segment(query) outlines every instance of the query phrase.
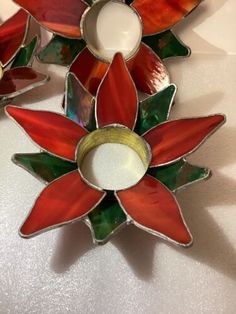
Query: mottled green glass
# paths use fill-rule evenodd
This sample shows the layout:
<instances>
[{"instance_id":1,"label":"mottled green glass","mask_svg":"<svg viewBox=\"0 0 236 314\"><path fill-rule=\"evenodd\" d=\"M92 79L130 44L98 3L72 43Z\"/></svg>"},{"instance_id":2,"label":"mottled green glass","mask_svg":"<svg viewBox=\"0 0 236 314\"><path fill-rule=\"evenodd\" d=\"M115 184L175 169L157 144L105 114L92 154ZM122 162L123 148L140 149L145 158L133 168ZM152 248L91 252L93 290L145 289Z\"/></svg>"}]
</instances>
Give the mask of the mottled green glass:
<instances>
[{"instance_id":1,"label":"mottled green glass","mask_svg":"<svg viewBox=\"0 0 236 314\"><path fill-rule=\"evenodd\" d=\"M147 98L139 104L139 113L135 130L138 134L142 134L152 128L168 119L169 114L173 101L176 91L176 86L172 84L164 90Z\"/></svg>"},{"instance_id":2,"label":"mottled green glass","mask_svg":"<svg viewBox=\"0 0 236 314\"><path fill-rule=\"evenodd\" d=\"M167 186L170 190L175 191L185 186L201 180L207 179L211 173L209 169L203 168L189 164L184 158L174 164L162 167L158 167L149 169L150 174L155 177Z\"/></svg>"},{"instance_id":3,"label":"mottled green glass","mask_svg":"<svg viewBox=\"0 0 236 314\"><path fill-rule=\"evenodd\" d=\"M93 96L84 88L76 77L73 73L69 73L67 77L66 103L66 116L83 127L87 128L90 132L96 129L96 125L94 107L94 103L95 101Z\"/></svg>"},{"instance_id":4,"label":"mottled green glass","mask_svg":"<svg viewBox=\"0 0 236 314\"><path fill-rule=\"evenodd\" d=\"M21 48L17 54L11 67L12 68L21 67L31 65L33 59L34 53L38 44L38 38L37 36L33 38L33 39L28 45Z\"/></svg>"},{"instance_id":5,"label":"mottled green glass","mask_svg":"<svg viewBox=\"0 0 236 314\"><path fill-rule=\"evenodd\" d=\"M33 154L15 154L12 159L14 163L23 168L39 179L45 182L50 182L67 173L77 169L77 164L69 162L46 153L35 153Z\"/></svg>"},{"instance_id":6,"label":"mottled green glass","mask_svg":"<svg viewBox=\"0 0 236 314\"><path fill-rule=\"evenodd\" d=\"M94 231L94 236L97 242L107 241L105 240L120 226L126 221L126 216L118 203L115 199L111 199L107 197L106 197L88 216Z\"/></svg>"},{"instance_id":7,"label":"mottled green glass","mask_svg":"<svg viewBox=\"0 0 236 314\"><path fill-rule=\"evenodd\" d=\"M158 55L161 59L165 59L170 57L185 56L189 56L190 52L190 48L189 48L171 31L169 30L162 33L156 35L148 36L143 38L143 42L145 43L153 49Z\"/></svg>"},{"instance_id":8,"label":"mottled green glass","mask_svg":"<svg viewBox=\"0 0 236 314\"><path fill-rule=\"evenodd\" d=\"M92 4L96 1L94 0L82 0L90 6L92 6Z\"/></svg>"},{"instance_id":9,"label":"mottled green glass","mask_svg":"<svg viewBox=\"0 0 236 314\"><path fill-rule=\"evenodd\" d=\"M85 47L85 43L83 40L71 39L67 38L57 35L55 35L52 39L38 54L38 58L41 62L46 63L51 63L59 65L66 66L70 65L75 58L81 50Z\"/></svg>"}]
</instances>

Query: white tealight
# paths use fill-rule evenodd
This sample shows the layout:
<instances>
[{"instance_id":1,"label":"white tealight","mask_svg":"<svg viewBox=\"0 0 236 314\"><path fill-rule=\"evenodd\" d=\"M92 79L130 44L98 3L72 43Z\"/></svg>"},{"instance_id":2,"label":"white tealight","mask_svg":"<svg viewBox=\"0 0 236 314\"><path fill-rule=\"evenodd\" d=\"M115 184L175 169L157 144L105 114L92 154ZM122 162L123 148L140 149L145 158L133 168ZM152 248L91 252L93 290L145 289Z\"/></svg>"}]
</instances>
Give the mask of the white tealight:
<instances>
[{"instance_id":1,"label":"white tealight","mask_svg":"<svg viewBox=\"0 0 236 314\"><path fill-rule=\"evenodd\" d=\"M83 175L89 182L98 187L109 190L119 190L127 188L136 184L145 174L146 170L138 154L132 149L128 146L121 144L106 143L99 146L91 150L85 157L82 163L81 167L81 171Z\"/></svg>"},{"instance_id":2,"label":"white tealight","mask_svg":"<svg viewBox=\"0 0 236 314\"><path fill-rule=\"evenodd\" d=\"M95 4L86 15L83 25L83 33L89 49L96 55L102 59L111 61L115 53L120 52L122 53L125 59L131 57L137 50L141 41L142 35L142 23L137 13L129 6L122 2L116 1L109 1Z\"/></svg>"}]
</instances>

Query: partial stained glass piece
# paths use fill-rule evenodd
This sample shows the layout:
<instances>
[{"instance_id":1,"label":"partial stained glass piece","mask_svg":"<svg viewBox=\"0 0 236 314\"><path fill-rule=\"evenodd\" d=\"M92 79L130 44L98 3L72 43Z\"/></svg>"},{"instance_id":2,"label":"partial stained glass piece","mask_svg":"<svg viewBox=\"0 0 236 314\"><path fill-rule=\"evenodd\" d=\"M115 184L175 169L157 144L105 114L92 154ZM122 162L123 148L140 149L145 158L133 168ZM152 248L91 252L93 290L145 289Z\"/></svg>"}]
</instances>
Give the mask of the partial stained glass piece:
<instances>
[{"instance_id":1,"label":"partial stained glass piece","mask_svg":"<svg viewBox=\"0 0 236 314\"><path fill-rule=\"evenodd\" d=\"M164 185L154 178L148 175L146 175L139 183L130 189L117 192L116 195L125 211L133 220L137 226L146 231L161 237L162 238L171 240L180 245L187 246L192 243L192 238L186 226L181 214L179 206L174 196Z\"/></svg>"},{"instance_id":2,"label":"partial stained glass piece","mask_svg":"<svg viewBox=\"0 0 236 314\"><path fill-rule=\"evenodd\" d=\"M12 98L18 95L26 92L36 87L44 84L48 79L48 77L36 71L29 67L18 67L20 68L15 68L5 71L3 76L1 80L0 81L0 97L10 97Z\"/></svg>"},{"instance_id":3,"label":"partial stained glass piece","mask_svg":"<svg viewBox=\"0 0 236 314\"><path fill-rule=\"evenodd\" d=\"M190 13L195 7L197 7L202 0L160 0L156 1L148 0L134 0L131 6L135 8L141 16L144 28L144 35L149 35L162 32L171 28L177 23Z\"/></svg>"},{"instance_id":4,"label":"partial stained glass piece","mask_svg":"<svg viewBox=\"0 0 236 314\"><path fill-rule=\"evenodd\" d=\"M81 34L80 29L80 22L82 15L87 7L84 1L78 0L67 0L66 3L64 1L52 0L14 0L15 2L28 12L43 26L47 29L51 31L66 37L73 38L80 38Z\"/></svg>"},{"instance_id":5,"label":"partial stained glass piece","mask_svg":"<svg viewBox=\"0 0 236 314\"><path fill-rule=\"evenodd\" d=\"M27 171L40 180L46 182L50 182L58 178L67 173L77 169L77 163L72 163L68 161L62 160L62 159L51 155L47 153L43 153L21 154L15 154L12 159L14 163L21 167Z\"/></svg>"},{"instance_id":6,"label":"partial stained glass piece","mask_svg":"<svg viewBox=\"0 0 236 314\"><path fill-rule=\"evenodd\" d=\"M78 54L85 47L85 43L83 40L73 39L68 38L57 35L55 35L52 39L37 55L40 62L46 63L50 63L59 65L66 66L70 65Z\"/></svg>"},{"instance_id":7,"label":"partial stained glass piece","mask_svg":"<svg viewBox=\"0 0 236 314\"><path fill-rule=\"evenodd\" d=\"M101 127L112 124L118 124L126 126L132 130L136 122L136 119L138 107L138 101L136 89L129 72L127 68L123 59L122 54L116 54L110 67L104 79L99 88L97 96L96 111L98 126Z\"/></svg>"},{"instance_id":8,"label":"partial stained glass piece","mask_svg":"<svg viewBox=\"0 0 236 314\"><path fill-rule=\"evenodd\" d=\"M145 133L144 138L150 145L152 150L152 157L151 166L159 166L174 162L191 153L198 148L201 143L209 136L221 126L225 121L225 117L222 115L213 115L213 116L185 119L170 121L161 124L156 127Z\"/></svg>"},{"instance_id":9,"label":"partial stained glass piece","mask_svg":"<svg viewBox=\"0 0 236 314\"><path fill-rule=\"evenodd\" d=\"M190 55L190 48L185 45L172 31L168 30L168 31L155 35L151 36L148 36L143 38L143 42L153 49L153 50L161 59L165 59L171 57L176 57L181 56L185 57Z\"/></svg>"},{"instance_id":10,"label":"partial stained glass piece","mask_svg":"<svg viewBox=\"0 0 236 314\"><path fill-rule=\"evenodd\" d=\"M150 174L155 177L169 188L170 190L175 191L186 186L202 180L206 179L211 175L211 171L208 169L189 164L186 160L182 159L181 160L171 165L155 168L151 168L149 171Z\"/></svg>"},{"instance_id":11,"label":"partial stained glass piece","mask_svg":"<svg viewBox=\"0 0 236 314\"><path fill-rule=\"evenodd\" d=\"M166 88L169 84L169 76L167 70L165 66L159 57L155 54L151 48L146 45L142 43L138 52L132 59L127 62L128 67L130 71L132 77L136 85L137 89L144 93L149 94L153 94L158 92Z\"/></svg>"},{"instance_id":12,"label":"partial stained glass piece","mask_svg":"<svg viewBox=\"0 0 236 314\"><path fill-rule=\"evenodd\" d=\"M13 16L0 26L0 64L3 66L7 65L12 59L21 47L25 38L28 22L28 15L22 10L20 10Z\"/></svg>"},{"instance_id":13,"label":"partial stained glass piece","mask_svg":"<svg viewBox=\"0 0 236 314\"><path fill-rule=\"evenodd\" d=\"M87 90L93 95L95 95L100 84L109 66L109 64L104 63L99 60L93 56L91 52L86 48L78 55L78 56L73 63L70 68L70 72L74 73L76 76Z\"/></svg>"},{"instance_id":14,"label":"partial stained glass piece","mask_svg":"<svg viewBox=\"0 0 236 314\"><path fill-rule=\"evenodd\" d=\"M32 64L33 59L35 50L36 50L38 43L38 38L37 36L33 38L33 39L29 44L21 48L18 53L14 59L13 63L11 67L12 68L27 66Z\"/></svg>"},{"instance_id":15,"label":"partial stained glass piece","mask_svg":"<svg viewBox=\"0 0 236 314\"><path fill-rule=\"evenodd\" d=\"M92 95L84 88L80 82L73 73L68 73L67 78L65 108L65 112L67 117L82 126L86 128L90 131L94 130L96 128L96 124L94 114L94 99Z\"/></svg>"},{"instance_id":16,"label":"partial stained glass piece","mask_svg":"<svg viewBox=\"0 0 236 314\"><path fill-rule=\"evenodd\" d=\"M176 91L176 86L172 84L162 91L149 97L143 101L140 102L139 109L139 113L138 120L136 126L136 133L142 134L147 131L159 124L167 120L169 115L174 98Z\"/></svg>"},{"instance_id":17,"label":"partial stained glass piece","mask_svg":"<svg viewBox=\"0 0 236 314\"><path fill-rule=\"evenodd\" d=\"M126 222L126 216L117 201L110 199L106 198L88 215L93 231L95 240L99 243L105 241L122 225Z\"/></svg>"},{"instance_id":18,"label":"partial stained glass piece","mask_svg":"<svg viewBox=\"0 0 236 314\"><path fill-rule=\"evenodd\" d=\"M42 148L47 151L60 157L73 161L75 161L75 156L77 145L80 139L87 134L87 131L77 124L65 117L59 114L51 112L34 110L26 109L21 108L12 106L7 106L6 111L25 131L32 139L37 144Z\"/></svg>"},{"instance_id":19,"label":"partial stained glass piece","mask_svg":"<svg viewBox=\"0 0 236 314\"><path fill-rule=\"evenodd\" d=\"M35 203L31 212L20 230L21 235L24 237L30 237L40 232L48 230L50 228L54 228L78 220L94 208L102 199L105 195L105 192L97 190L87 185L82 179L78 171L76 170L50 183L41 193Z\"/></svg>"}]
</instances>

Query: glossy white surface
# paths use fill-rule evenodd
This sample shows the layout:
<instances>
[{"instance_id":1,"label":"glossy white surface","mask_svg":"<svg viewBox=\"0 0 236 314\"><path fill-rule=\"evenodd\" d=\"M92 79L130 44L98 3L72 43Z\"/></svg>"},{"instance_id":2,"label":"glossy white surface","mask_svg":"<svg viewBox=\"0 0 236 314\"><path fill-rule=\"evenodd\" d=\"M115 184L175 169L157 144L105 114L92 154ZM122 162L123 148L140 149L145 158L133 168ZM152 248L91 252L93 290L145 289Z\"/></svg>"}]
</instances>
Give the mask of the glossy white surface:
<instances>
[{"instance_id":1,"label":"glossy white surface","mask_svg":"<svg viewBox=\"0 0 236 314\"><path fill-rule=\"evenodd\" d=\"M210 167L214 175L210 180L190 187L177 195L185 217L195 240L193 247L189 249L177 248L131 227L125 229L108 244L101 247L93 247L88 228L80 223L55 230L30 240L21 239L17 234L17 230L39 192L43 189L43 185L21 169L11 164L10 157L16 152L38 152L36 148L17 126L7 119L1 110L0 117L0 145L1 149L0 176L0 270L0 313L61 314L69 313L78 314L193 314L234 314L236 307L236 197L235 189L236 167L236 113L236 54L235 37L236 21L232 18L236 11L236 0L205 0L199 8L177 27L176 31L186 43L193 47L193 55L188 59L168 60L168 66L173 80L179 87L171 118L185 117L224 112L228 119L228 123L188 159L194 163ZM59 111L63 92L65 71L59 67L39 67L48 71L52 78L50 84L17 99L16 104L29 108Z\"/></svg>"},{"instance_id":2,"label":"glossy white surface","mask_svg":"<svg viewBox=\"0 0 236 314\"><path fill-rule=\"evenodd\" d=\"M115 53L119 51L123 53L124 58L130 58L137 51L142 35L142 25L139 17L131 7L119 1L111 1L107 3L106 2L96 5L87 13L83 23L83 34L84 38L92 52L99 57L106 60L111 61Z\"/></svg>"}]
</instances>

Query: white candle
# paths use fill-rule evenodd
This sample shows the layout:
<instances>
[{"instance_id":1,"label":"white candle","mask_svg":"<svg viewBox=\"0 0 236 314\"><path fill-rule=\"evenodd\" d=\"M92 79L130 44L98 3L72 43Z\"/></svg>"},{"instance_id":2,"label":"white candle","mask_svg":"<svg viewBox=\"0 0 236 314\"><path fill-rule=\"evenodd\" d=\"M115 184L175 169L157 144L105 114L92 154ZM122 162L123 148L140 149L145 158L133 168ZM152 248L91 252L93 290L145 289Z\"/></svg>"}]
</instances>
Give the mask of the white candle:
<instances>
[{"instance_id":1,"label":"white candle","mask_svg":"<svg viewBox=\"0 0 236 314\"><path fill-rule=\"evenodd\" d=\"M103 1L95 4L85 15L82 23L82 27L84 38L89 48L97 57L110 62L116 52L121 52L126 60L135 54L140 44L142 36L142 25L141 20L137 13L129 6L122 2L116 1Z\"/></svg>"},{"instance_id":2,"label":"white candle","mask_svg":"<svg viewBox=\"0 0 236 314\"><path fill-rule=\"evenodd\" d=\"M128 146L123 144L106 143L99 146L91 150L85 157L82 163L81 167L81 171L85 178L91 183L95 185L104 189L111 190L121 190L136 184L143 176L145 174L146 170L138 154L132 149Z\"/></svg>"}]
</instances>

